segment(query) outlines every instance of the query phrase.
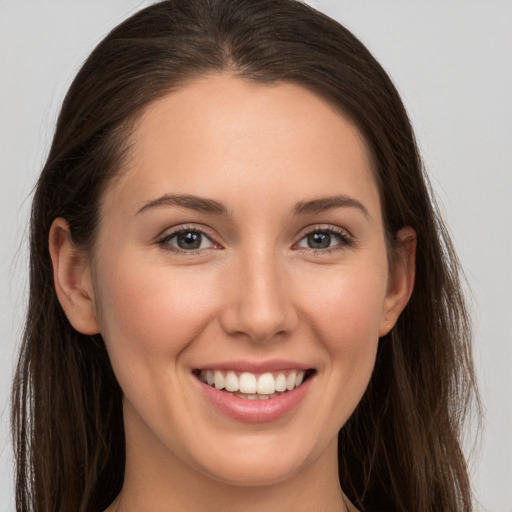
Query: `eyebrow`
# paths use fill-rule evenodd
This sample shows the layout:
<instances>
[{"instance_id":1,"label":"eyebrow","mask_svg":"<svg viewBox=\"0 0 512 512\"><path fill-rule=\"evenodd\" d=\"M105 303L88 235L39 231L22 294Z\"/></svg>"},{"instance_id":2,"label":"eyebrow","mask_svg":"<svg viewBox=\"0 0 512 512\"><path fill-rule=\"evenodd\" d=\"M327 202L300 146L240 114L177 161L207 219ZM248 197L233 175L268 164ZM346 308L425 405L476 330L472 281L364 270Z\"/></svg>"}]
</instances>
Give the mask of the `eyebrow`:
<instances>
[{"instance_id":1,"label":"eyebrow","mask_svg":"<svg viewBox=\"0 0 512 512\"><path fill-rule=\"evenodd\" d=\"M223 204L217 201L192 195L176 195L166 194L156 199L147 202L137 211L137 215L150 209L165 206L176 206L198 211L204 213L208 213L218 215L227 215L227 209Z\"/></svg>"},{"instance_id":2,"label":"eyebrow","mask_svg":"<svg viewBox=\"0 0 512 512\"><path fill-rule=\"evenodd\" d=\"M164 206L176 206L194 210L200 212L223 216L228 214L227 208L220 202L210 199L188 194L184 195L179 195L165 194L158 198L147 202L137 211L136 215L148 210ZM296 204L292 210L294 215L299 216L320 213L339 208L348 207L359 209L366 217L370 217L368 211L360 201L345 195L335 195L315 199L307 201L301 201Z\"/></svg>"},{"instance_id":3,"label":"eyebrow","mask_svg":"<svg viewBox=\"0 0 512 512\"><path fill-rule=\"evenodd\" d=\"M370 217L367 209L360 201L345 195L335 195L311 200L309 201L302 201L296 204L293 211L295 215L305 215L325 212L334 209L344 207L349 207L359 209L366 217Z\"/></svg>"}]
</instances>

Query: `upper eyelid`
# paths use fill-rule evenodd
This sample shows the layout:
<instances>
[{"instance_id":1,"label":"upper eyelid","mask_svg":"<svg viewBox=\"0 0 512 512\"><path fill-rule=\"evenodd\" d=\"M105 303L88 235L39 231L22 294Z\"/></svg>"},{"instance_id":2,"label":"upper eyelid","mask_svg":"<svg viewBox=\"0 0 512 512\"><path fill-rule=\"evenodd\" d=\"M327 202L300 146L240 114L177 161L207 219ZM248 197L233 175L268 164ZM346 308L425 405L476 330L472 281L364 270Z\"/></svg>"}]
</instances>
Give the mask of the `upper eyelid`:
<instances>
[{"instance_id":1,"label":"upper eyelid","mask_svg":"<svg viewBox=\"0 0 512 512\"><path fill-rule=\"evenodd\" d=\"M349 238L353 238L352 233L347 229L343 227L330 224L315 224L306 227L300 230L297 236L297 240L300 240L309 234L318 231L322 231L331 232L337 234L345 234Z\"/></svg>"},{"instance_id":2,"label":"upper eyelid","mask_svg":"<svg viewBox=\"0 0 512 512\"><path fill-rule=\"evenodd\" d=\"M201 225L179 225L174 227L168 228L162 231L156 238L159 240L166 238L171 238L175 236L181 232L191 231L195 231L200 233L208 238L213 242L218 243L215 236L210 233L211 230L205 226Z\"/></svg>"}]
</instances>

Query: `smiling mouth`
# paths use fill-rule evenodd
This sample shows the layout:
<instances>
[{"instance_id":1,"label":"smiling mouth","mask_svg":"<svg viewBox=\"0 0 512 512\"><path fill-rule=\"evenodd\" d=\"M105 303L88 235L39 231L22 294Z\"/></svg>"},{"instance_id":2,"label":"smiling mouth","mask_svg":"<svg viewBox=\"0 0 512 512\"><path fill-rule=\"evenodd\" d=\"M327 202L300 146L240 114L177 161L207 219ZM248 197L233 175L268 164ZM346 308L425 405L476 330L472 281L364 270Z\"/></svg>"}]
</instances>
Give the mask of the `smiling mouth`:
<instances>
[{"instance_id":1,"label":"smiling mouth","mask_svg":"<svg viewBox=\"0 0 512 512\"><path fill-rule=\"evenodd\" d=\"M230 393L239 398L249 400L266 400L276 398L299 387L316 372L312 369L306 370L287 370L257 374L249 372L242 372L219 370L204 370L198 369L193 372L199 380L220 391Z\"/></svg>"}]
</instances>

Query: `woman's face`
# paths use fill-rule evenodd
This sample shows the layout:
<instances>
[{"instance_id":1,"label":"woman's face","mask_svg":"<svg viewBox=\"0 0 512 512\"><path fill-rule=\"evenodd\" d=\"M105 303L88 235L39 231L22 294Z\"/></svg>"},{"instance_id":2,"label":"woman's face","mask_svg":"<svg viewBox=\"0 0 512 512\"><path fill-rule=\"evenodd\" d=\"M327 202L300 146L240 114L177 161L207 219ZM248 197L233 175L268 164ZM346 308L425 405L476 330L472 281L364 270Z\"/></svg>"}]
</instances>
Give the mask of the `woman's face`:
<instances>
[{"instance_id":1,"label":"woman's face","mask_svg":"<svg viewBox=\"0 0 512 512\"><path fill-rule=\"evenodd\" d=\"M101 220L92 269L91 297L98 313L99 326L124 395L127 454L144 467L181 468L226 482L255 485L282 481L319 463L335 464L337 433L355 409L365 391L373 369L379 337L390 329L408 297L404 277L390 277L379 197L366 144L355 126L319 97L293 84L259 85L224 75L211 75L187 85L151 105L136 126L128 165L106 191L101 207Z\"/></svg>"}]
</instances>

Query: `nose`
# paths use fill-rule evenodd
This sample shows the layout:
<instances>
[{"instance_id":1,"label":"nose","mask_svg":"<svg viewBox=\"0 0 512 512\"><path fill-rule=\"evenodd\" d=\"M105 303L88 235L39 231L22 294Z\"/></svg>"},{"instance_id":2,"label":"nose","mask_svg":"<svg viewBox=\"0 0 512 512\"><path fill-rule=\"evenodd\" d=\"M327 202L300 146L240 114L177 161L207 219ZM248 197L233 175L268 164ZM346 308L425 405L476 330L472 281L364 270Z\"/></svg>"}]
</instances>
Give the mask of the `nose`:
<instances>
[{"instance_id":1,"label":"nose","mask_svg":"<svg viewBox=\"0 0 512 512\"><path fill-rule=\"evenodd\" d=\"M291 284L284 271L283 266L274 255L261 253L239 258L227 277L225 302L220 315L220 322L224 331L232 336L247 337L256 342L265 342L274 340L278 337L291 333L297 326L299 318L291 296Z\"/></svg>"}]
</instances>

